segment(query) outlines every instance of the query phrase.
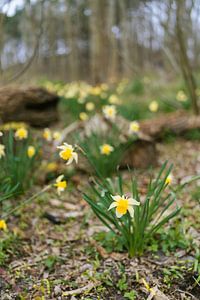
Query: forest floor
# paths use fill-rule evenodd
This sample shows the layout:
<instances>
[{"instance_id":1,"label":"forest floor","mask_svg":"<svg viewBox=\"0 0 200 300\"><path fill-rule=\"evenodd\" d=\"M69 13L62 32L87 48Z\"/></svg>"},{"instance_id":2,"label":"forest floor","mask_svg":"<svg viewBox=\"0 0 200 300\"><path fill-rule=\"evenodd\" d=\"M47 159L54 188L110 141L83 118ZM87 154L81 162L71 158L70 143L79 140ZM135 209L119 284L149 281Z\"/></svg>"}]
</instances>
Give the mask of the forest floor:
<instances>
[{"instance_id":1,"label":"forest floor","mask_svg":"<svg viewBox=\"0 0 200 300\"><path fill-rule=\"evenodd\" d=\"M154 299L158 300L171 299L200 299L200 285L195 267L199 260L200 232L200 210L195 199L200 196L200 190L196 183L188 186L178 196L178 203L182 208L182 213L178 220L179 225L174 228L166 228L159 233L160 238L152 241L150 248L142 257L129 259L126 253L120 252L113 252L112 243L112 237L105 237L105 229L95 217L88 206L82 198L80 190L83 190L88 181L88 175L82 174L76 174L71 179L78 189L68 190L59 198L55 198L55 193L47 192L38 198L11 217L9 224L10 237L7 233L6 248L6 264L0 268L0 281L1 299L69 299L73 300L78 299L98 299L102 300L123 299ZM175 183L191 175L196 175L200 170L200 141L189 141L179 138L174 142L168 142L157 144L159 155L159 166L152 171L157 172L159 167L166 159L174 164L173 174ZM138 171L139 183L145 187L146 183L145 171ZM33 189L39 190L40 186Z\"/></svg>"}]
</instances>

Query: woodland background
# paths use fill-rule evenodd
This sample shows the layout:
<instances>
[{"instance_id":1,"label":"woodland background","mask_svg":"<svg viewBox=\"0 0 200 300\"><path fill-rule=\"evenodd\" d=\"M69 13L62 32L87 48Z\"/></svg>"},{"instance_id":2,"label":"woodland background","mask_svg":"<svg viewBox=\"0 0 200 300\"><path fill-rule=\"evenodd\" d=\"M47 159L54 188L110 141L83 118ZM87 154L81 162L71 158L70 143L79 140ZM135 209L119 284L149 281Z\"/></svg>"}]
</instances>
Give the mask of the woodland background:
<instances>
[{"instance_id":1,"label":"woodland background","mask_svg":"<svg viewBox=\"0 0 200 300\"><path fill-rule=\"evenodd\" d=\"M0 0L0 84L9 83L20 77L21 81L46 77L52 80L72 81L77 80L86 80L94 84L107 81L114 81L126 77L140 76L146 72L152 73L165 74L170 78L181 75L184 57L180 56L180 49L184 46L191 66L194 71L198 70L200 63L200 37L199 33L200 27L200 0L166 0L160 1L114 0L14 0ZM22 79L20 75L27 73Z\"/></svg>"}]
</instances>

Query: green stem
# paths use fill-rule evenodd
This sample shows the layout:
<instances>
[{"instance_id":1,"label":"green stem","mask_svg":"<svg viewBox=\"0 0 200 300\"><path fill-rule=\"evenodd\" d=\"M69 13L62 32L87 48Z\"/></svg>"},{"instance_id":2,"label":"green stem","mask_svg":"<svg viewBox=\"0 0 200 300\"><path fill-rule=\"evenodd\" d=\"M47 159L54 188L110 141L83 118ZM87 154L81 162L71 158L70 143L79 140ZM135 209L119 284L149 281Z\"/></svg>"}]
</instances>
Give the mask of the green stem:
<instances>
[{"instance_id":1,"label":"green stem","mask_svg":"<svg viewBox=\"0 0 200 300\"><path fill-rule=\"evenodd\" d=\"M3 215L2 214L2 219L5 219L13 213L19 209L25 206L25 205L33 200L51 188L52 185L47 185L49 186L44 187L42 190L37 193L33 195L29 198L24 201L18 206L13 209L12 209L7 213Z\"/></svg>"}]
</instances>

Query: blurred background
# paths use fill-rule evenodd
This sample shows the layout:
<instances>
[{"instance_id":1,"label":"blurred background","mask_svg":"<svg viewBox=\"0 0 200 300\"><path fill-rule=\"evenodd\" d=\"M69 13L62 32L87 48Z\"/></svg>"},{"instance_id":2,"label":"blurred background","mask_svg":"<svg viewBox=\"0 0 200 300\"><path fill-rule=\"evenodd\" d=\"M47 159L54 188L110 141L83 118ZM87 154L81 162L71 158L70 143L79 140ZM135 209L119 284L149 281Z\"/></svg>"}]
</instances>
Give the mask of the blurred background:
<instances>
[{"instance_id":1,"label":"blurred background","mask_svg":"<svg viewBox=\"0 0 200 300\"><path fill-rule=\"evenodd\" d=\"M45 78L52 80L61 80L67 82L78 80L84 80L94 84L105 82L114 82L123 78L131 78L135 76L151 75L164 76L169 80L176 78L188 76L183 67L189 63L190 71L195 72L199 69L200 65L199 57L200 53L200 0L165 0L161 1L135 0L0 0L0 84L10 83L16 79L20 82L36 81Z\"/></svg>"}]
</instances>

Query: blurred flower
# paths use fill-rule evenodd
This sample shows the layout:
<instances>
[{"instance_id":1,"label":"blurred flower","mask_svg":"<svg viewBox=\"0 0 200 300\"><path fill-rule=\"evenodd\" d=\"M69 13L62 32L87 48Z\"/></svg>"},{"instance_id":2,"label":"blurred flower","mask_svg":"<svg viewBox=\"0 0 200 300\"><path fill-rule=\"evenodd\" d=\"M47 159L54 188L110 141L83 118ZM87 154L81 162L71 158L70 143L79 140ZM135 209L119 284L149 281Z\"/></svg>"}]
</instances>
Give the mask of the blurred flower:
<instances>
[{"instance_id":1,"label":"blurred flower","mask_svg":"<svg viewBox=\"0 0 200 300\"><path fill-rule=\"evenodd\" d=\"M27 126L27 124L23 122L9 122L7 123L6 123L0 126L1 129L4 130L8 130L12 129L16 130L20 128L26 128Z\"/></svg>"},{"instance_id":2,"label":"blurred flower","mask_svg":"<svg viewBox=\"0 0 200 300\"><path fill-rule=\"evenodd\" d=\"M3 136L3 132L0 131L0 136Z\"/></svg>"},{"instance_id":3,"label":"blurred flower","mask_svg":"<svg viewBox=\"0 0 200 300\"><path fill-rule=\"evenodd\" d=\"M28 132L26 128L22 127L18 129L17 129L15 133L15 138L19 139L20 140L26 139L28 136Z\"/></svg>"},{"instance_id":4,"label":"blurred flower","mask_svg":"<svg viewBox=\"0 0 200 300\"><path fill-rule=\"evenodd\" d=\"M64 175L59 175L61 176L57 177L56 181L57 182L53 185L58 188L57 189L58 195L60 195L62 191L63 192L67 187L67 182L65 180L61 180L64 178Z\"/></svg>"},{"instance_id":5,"label":"blurred flower","mask_svg":"<svg viewBox=\"0 0 200 300\"><path fill-rule=\"evenodd\" d=\"M113 208L116 208L116 215L118 219L127 213L127 210L132 218L134 217L134 210L133 205L140 205L140 203L134 199L132 198L126 198L124 195L120 196L121 195L113 196L111 194L111 196L114 201L114 203L113 201L108 209L109 210Z\"/></svg>"},{"instance_id":6,"label":"blurred flower","mask_svg":"<svg viewBox=\"0 0 200 300\"><path fill-rule=\"evenodd\" d=\"M159 107L158 102L156 101L152 101L149 105L149 110L152 112L157 112Z\"/></svg>"},{"instance_id":7,"label":"blurred flower","mask_svg":"<svg viewBox=\"0 0 200 300\"><path fill-rule=\"evenodd\" d=\"M3 231L7 230L7 225L5 221L5 220L0 219L0 230L5 230Z\"/></svg>"},{"instance_id":8,"label":"blurred flower","mask_svg":"<svg viewBox=\"0 0 200 300\"><path fill-rule=\"evenodd\" d=\"M168 185L172 184L173 180L173 175L171 174L170 173L166 179L166 182L165 180L166 185Z\"/></svg>"},{"instance_id":9,"label":"blurred flower","mask_svg":"<svg viewBox=\"0 0 200 300\"><path fill-rule=\"evenodd\" d=\"M28 145L27 154L29 158L32 158L34 156L36 151L35 152L35 147L30 145L29 147Z\"/></svg>"},{"instance_id":10,"label":"blurred flower","mask_svg":"<svg viewBox=\"0 0 200 300\"><path fill-rule=\"evenodd\" d=\"M94 86L96 87L91 87L90 92L90 94L95 95L97 96L101 94L101 87L99 86Z\"/></svg>"},{"instance_id":11,"label":"blurred flower","mask_svg":"<svg viewBox=\"0 0 200 300\"><path fill-rule=\"evenodd\" d=\"M79 115L80 120L84 121L88 120L89 117L88 116L85 112L81 112Z\"/></svg>"},{"instance_id":12,"label":"blurred flower","mask_svg":"<svg viewBox=\"0 0 200 300\"><path fill-rule=\"evenodd\" d=\"M100 146L100 150L101 154L106 155L110 155L110 153L114 151L114 149L111 145L107 144L102 144L104 145Z\"/></svg>"},{"instance_id":13,"label":"blurred flower","mask_svg":"<svg viewBox=\"0 0 200 300\"><path fill-rule=\"evenodd\" d=\"M179 91L178 92L176 96L177 101L183 102L187 101L187 97L185 93L183 93L185 92L181 90Z\"/></svg>"},{"instance_id":14,"label":"blurred flower","mask_svg":"<svg viewBox=\"0 0 200 300\"><path fill-rule=\"evenodd\" d=\"M129 126L129 132L130 134L134 133L138 133L139 129L140 131L140 126L138 122L136 121L132 121Z\"/></svg>"},{"instance_id":15,"label":"blurred flower","mask_svg":"<svg viewBox=\"0 0 200 300\"><path fill-rule=\"evenodd\" d=\"M116 112L116 107L113 105L107 105L103 107L103 113L106 119L114 120L116 116L117 110Z\"/></svg>"},{"instance_id":16,"label":"blurred flower","mask_svg":"<svg viewBox=\"0 0 200 300\"><path fill-rule=\"evenodd\" d=\"M86 110L90 111L94 110L95 106L93 102L89 102L87 103L86 104Z\"/></svg>"},{"instance_id":17,"label":"blurred flower","mask_svg":"<svg viewBox=\"0 0 200 300\"><path fill-rule=\"evenodd\" d=\"M61 151L60 151L59 155L62 159L67 161L67 165L73 162L74 159L77 164L78 160L78 155L74 150L73 146L66 143L65 143L62 145L57 147L57 148L63 150Z\"/></svg>"},{"instance_id":18,"label":"blurred flower","mask_svg":"<svg viewBox=\"0 0 200 300\"><path fill-rule=\"evenodd\" d=\"M2 144L0 144L0 160L4 155L5 157L5 146Z\"/></svg>"},{"instance_id":19,"label":"blurred flower","mask_svg":"<svg viewBox=\"0 0 200 300\"><path fill-rule=\"evenodd\" d=\"M109 103L112 104L120 104L120 101L118 97L116 96L118 95L114 95L114 94L110 96L108 100Z\"/></svg>"},{"instance_id":20,"label":"blurred flower","mask_svg":"<svg viewBox=\"0 0 200 300\"><path fill-rule=\"evenodd\" d=\"M53 131L53 139L57 141L59 141L61 138L61 133L59 131L55 131L54 133Z\"/></svg>"},{"instance_id":21,"label":"blurred flower","mask_svg":"<svg viewBox=\"0 0 200 300\"><path fill-rule=\"evenodd\" d=\"M49 163L48 163L46 167L49 172L53 172L57 170L58 168L58 164L55 162L51 162Z\"/></svg>"},{"instance_id":22,"label":"blurred flower","mask_svg":"<svg viewBox=\"0 0 200 300\"><path fill-rule=\"evenodd\" d=\"M52 134L50 129L49 128L45 128L43 132L43 138L49 142L52 140Z\"/></svg>"}]
</instances>

